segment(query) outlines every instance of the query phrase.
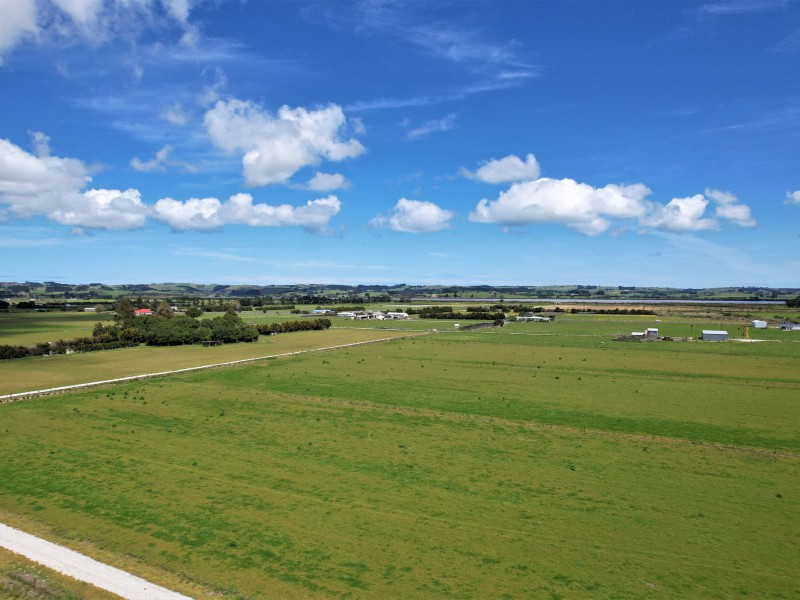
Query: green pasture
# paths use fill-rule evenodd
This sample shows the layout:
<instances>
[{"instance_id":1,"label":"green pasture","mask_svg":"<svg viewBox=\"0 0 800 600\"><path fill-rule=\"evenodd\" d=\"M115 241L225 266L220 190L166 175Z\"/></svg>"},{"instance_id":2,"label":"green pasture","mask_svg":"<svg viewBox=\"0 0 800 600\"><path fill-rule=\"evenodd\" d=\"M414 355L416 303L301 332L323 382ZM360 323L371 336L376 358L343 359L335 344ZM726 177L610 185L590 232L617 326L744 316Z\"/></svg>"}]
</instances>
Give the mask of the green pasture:
<instances>
[{"instance_id":1,"label":"green pasture","mask_svg":"<svg viewBox=\"0 0 800 600\"><path fill-rule=\"evenodd\" d=\"M488 332L443 334L361 348L348 348L329 355L309 355L286 362L280 370L227 370L198 376L237 389L268 379L268 389L341 401L356 400L392 407L397 406L629 434L670 437L708 443L800 450L800 413L797 400L800 396L800 344L639 343L595 342L594 346L551 345L552 339ZM734 346L743 352L729 353ZM763 353L779 349L784 353Z\"/></svg>"},{"instance_id":2,"label":"green pasture","mask_svg":"<svg viewBox=\"0 0 800 600\"><path fill-rule=\"evenodd\" d=\"M53 312L44 312L40 313L27 311L14 312L0 312L0 345L17 345L32 346L40 342L54 342L60 339L72 339L78 337L91 336L94 325L98 322L108 323L113 320L113 313Z\"/></svg>"},{"instance_id":3,"label":"green pasture","mask_svg":"<svg viewBox=\"0 0 800 600\"><path fill-rule=\"evenodd\" d=\"M143 346L78 354L37 357L0 361L0 394L6 394L172 370L271 355L373 340L405 334L401 332L364 330L330 330L299 332L270 336L261 336L257 342L233 344L211 347L196 345L165 347L151 347Z\"/></svg>"},{"instance_id":4,"label":"green pasture","mask_svg":"<svg viewBox=\"0 0 800 600\"><path fill-rule=\"evenodd\" d=\"M0 406L0 514L5 522L36 532L198 598L438 598L788 598L800 595L800 345L793 343L613 343L605 333L581 336L565 319L551 324L523 324L497 329L438 334L100 388ZM310 333L330 335L384 333L350 329ZM268 345L304 334L270 337ZM559 335L531 334L542 326Z\"/></svg>"}]
</instances>

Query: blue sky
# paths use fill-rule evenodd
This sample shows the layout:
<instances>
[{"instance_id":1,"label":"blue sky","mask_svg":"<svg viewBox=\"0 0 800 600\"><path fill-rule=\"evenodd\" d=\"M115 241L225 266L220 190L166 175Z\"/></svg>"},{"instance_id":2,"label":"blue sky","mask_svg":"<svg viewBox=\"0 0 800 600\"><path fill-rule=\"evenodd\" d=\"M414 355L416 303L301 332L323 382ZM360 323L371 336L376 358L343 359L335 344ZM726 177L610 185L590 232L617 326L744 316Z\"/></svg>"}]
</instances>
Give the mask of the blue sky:
<instances>
[{"instance_id":1,"label":"blue sky","mask_svg":"<svg viewBox=\"0 0 800 600\"><path fill-rule=\"evenodd\" d=\"M691 287L800 286L800 3L766 0L715 2L356 2L9 0L0 6L0 281L251 283L378 283L526 285L577 284Z\"/></svg>"}]
</instances>

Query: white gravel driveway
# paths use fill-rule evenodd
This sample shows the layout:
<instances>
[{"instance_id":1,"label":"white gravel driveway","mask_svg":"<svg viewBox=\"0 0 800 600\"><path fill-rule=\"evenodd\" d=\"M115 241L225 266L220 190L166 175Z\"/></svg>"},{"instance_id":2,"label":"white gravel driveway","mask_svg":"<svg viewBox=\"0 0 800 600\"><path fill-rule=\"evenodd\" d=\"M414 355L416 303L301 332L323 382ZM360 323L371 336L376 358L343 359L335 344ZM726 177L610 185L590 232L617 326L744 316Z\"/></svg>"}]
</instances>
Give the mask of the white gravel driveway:
<instances>
[{"instance_id":1,"label":"white gravel driveway","mask_svg":"<svg viewBox=\"0 0 800 600\"><path fill-rule=\"evenodd\" d=\"M0 524L0 546L56 571L113 593L129 600L191 600L190 598L157 585L114 567L102 563L62 546L52 543L19 530Z\"/></svg>"}]
</instances>

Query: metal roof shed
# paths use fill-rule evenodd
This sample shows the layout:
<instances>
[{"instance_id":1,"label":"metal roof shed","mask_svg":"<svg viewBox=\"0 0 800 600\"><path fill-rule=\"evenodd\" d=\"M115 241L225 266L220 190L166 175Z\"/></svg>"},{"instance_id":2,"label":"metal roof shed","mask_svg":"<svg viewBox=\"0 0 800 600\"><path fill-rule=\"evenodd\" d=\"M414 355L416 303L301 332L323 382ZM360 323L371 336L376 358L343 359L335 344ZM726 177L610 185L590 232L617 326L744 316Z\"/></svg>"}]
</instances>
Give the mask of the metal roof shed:
<instances>
[{"instance_id":1,"label":"metal roof shed","mask_svg":"<svg viewBox=\"0 0 800 600\"><path fill-rule=\"evenodd\" d=\"M727 341L729 336L728 332L723 330L702 330L702 339L705 341Z\"/></svg>"}]
</instances>

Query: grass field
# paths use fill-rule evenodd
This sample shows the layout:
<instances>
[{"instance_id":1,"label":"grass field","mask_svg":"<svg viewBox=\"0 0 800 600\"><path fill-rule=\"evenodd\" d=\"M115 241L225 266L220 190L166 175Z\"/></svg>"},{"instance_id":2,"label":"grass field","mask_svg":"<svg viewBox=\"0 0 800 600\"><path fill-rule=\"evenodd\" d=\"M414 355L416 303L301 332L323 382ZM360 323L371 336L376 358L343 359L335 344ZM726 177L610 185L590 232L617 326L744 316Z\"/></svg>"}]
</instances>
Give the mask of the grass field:
<instances>
[{"instance_id":1,"label":"grass field","mask_svg":"<svg viewBox=\"0 0 800 600\"><path fill-rule=\"evenodd\" d=\"M31 346L41 342L54 342L60 339L72 339L78 337L91 336L94 325L98 322L108 323L112 317L111 313L63 313L49 312L39 313L27 312L0 312L0 345L20 345Z\"/></svg>"},{"instance_id":2,"label":"grass field","mask_svg":"<svg viewBox=\"0 0 800 600\"><path fill-rule=\"evenodd\" d=\"M789 341L743 344L611 342L607 333L619 324L599 319L583 325L560 319L551 324L523 324L472 333L446 333L127 384L0 406L0 513L2 519L196 597L267 598L327 597L592 598L791 598L800 593L800 345ZM326 335L374 334L371 330L329 330Z\"/></svg>"},{"instance_id":3,"label":"grass field","mask_svg":"<svg viewBox=\"0 0 800 600\"><path fill-rule=\"evenodd\" d=\"M362 342L405 334L401 332L351 329L295 333L260 337L257 342L234 344L206 348L198 345L170 347L139 347L70 355L60 355L0 361L0 394L6 394L165 371L291 352L314 349L343 344Z\"/></svg>"}]
</instances>

